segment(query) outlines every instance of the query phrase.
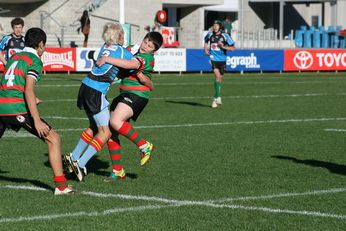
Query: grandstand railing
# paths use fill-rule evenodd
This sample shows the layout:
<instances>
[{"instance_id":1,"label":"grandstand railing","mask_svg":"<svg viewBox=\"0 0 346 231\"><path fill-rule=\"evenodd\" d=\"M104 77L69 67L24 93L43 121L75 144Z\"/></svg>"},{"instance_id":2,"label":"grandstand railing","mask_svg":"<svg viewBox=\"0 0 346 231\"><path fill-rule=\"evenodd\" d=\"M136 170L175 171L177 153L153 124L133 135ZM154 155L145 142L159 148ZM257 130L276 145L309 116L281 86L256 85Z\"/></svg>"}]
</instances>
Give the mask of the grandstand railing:
<instances>
[{"instance_id":1,"label":"grandstand railing","mask_svg":"<svg viewBox=\"0 0 346 231\"><path fill-rule=\"evenodd\" d=\"M295 47L294 38L293 36L289 36L282 40L278 39L278 31L273 29L269 29L267 30L258 30L254 31L246 30L248 31L232 30L231 34L232 38L236 43L236 47L242 49L249 49L247 48L256 49L290 49ZM290 34L293 35L293 29Z\"/></svg>"}]
</instances>

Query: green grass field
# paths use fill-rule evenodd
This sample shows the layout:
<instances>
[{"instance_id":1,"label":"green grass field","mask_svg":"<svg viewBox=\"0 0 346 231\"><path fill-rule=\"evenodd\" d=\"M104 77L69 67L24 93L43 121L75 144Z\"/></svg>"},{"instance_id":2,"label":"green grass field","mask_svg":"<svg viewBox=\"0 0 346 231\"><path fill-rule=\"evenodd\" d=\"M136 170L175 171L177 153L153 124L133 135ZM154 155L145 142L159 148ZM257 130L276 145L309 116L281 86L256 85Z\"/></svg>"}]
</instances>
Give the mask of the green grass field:
<instances>
[{"instance_id":1,"label":"green grass field","mask_svg":"<svg viewBox=\"0 0 346 231\"><path fill-rule=\"evenodd\" d=\"M78 195L55 197L53 193L52 173L47 160L47 149L44 143L22 131L18 133L7 131L0 141L0 230L291 230L346 230L346 73L268 74L228 74L224 76L222 88L223 106L214 109L210 107L213 94L213 74L163 74L154 76L155 89L148 106L135 124L141 136L156 144L150 165L139 167L139 153L135 146L122 137L122 162L128 176L123 182L103 182L111 169L108 152L105 147L87 166L89 173L83 182L77 182L71 174L69 182L79 191ZM64 154L71 151L77 142L82 131L88 124L84 112L76 108L76 99L82 75L50 74L45 76L38 85L36 94L45 101L39 106L42 116L61 134ZM111 100L119 91L113 85L108 95Z\"/></svg>"}]
</instances>

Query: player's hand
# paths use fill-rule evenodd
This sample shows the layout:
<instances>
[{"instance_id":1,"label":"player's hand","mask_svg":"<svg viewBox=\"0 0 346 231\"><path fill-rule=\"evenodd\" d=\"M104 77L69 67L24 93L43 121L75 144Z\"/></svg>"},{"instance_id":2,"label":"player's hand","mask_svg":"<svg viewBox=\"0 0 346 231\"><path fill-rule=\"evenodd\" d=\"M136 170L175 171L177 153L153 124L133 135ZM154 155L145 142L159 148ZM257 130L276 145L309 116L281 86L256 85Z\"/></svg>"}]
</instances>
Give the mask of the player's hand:
<instances>
[{"instance_id":1,"label":"player's hand","mask_svg":"<svg viewBox=\"0 0 346 231\"><path fill-rule=\"evenodd\" d=\"M224 47L224 46L222 42L220 41L219 40L218 45L222 50Z\"/></svg>"},{"instance_id":2,"label":"player's hand","mask_svg":"<svg viewBox=\"0 0 346 231\"><path fill-rule=\"evenodd\" d=\"M96 65L100 67L104 64L106 63L106 59L107 57L106 56L102 56L96 61Z\"/></svg>"},{"instance_id":3,"label":"player's hand","mask_svg":"<svg viewBox=\"0 0 346 231\"><path fill-rule=\"evenodd\" d=\"M42 100L36 97L36 105L37 105L43 102Z\"/></svg>"},{"instance_id":4,"label":"player's hand","mask_svg":"<svg viewBox=\"0 0 346 231\"><path fill-rule=\"evenodd\" d=\"M210 51L208 50L204 50L205 54L205 55L209 56L210 55Z\"/></svg>"},{"instance_id":5,"label":"player's hand","mask_svg":"<svg viewBox=\"0 0 346 231\"><path fill-rule=\"evenodd\" d=\"M48 136L50 131L50 127L45 123L41 121L37 121L39 122L35 122L35 127L40 137L44 137Z\"/></svg>"}]
</instances>

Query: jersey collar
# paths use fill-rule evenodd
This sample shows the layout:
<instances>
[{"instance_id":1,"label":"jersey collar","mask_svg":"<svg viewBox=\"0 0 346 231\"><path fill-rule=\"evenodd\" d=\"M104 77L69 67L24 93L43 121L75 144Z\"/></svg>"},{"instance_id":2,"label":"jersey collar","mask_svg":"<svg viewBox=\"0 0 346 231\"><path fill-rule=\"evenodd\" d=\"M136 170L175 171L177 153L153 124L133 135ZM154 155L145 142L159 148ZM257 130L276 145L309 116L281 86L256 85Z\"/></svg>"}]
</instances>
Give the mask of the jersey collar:
<instances>
[{"instance_id":1,"label":"jersey collar","mask_svg":"<svg viewBox=\"0 0 346 231\"><path fill-rule=\"evenodd\" d=\"M37 56L38 57L39 57L36 50L30 47L25 47L23 50L23 51L31 53Z\"/></svg>"}]
</instances>

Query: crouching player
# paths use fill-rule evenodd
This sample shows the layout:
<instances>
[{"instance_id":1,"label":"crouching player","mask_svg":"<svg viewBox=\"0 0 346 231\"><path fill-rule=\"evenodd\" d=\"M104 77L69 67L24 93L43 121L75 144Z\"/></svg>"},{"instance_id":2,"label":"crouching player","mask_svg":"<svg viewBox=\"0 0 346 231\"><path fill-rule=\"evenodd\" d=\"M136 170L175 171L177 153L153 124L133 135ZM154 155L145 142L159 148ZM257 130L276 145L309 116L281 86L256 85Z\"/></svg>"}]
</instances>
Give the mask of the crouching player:
<instances>
[{"instance_id":1,"label":"crouching player","mask_svg":"<svg viewBox=\"0 0 346 231\"><path fill-rule=\"evenodd\" d=\"M41 119L37 106L38 100L35 93L35 84L40 80L42 76L41 72L44 65L40 59L45 49L46 37L45 32L39 28L30 28L25 35L25 47L23 51L15 54L10 58L5 66L4 76L0 82L0 138L6 128L9 128L18 131L21 127L44 141L48 146L49 161L53 171L54 176L55 188L54 195L74 194L76 191L67 186L67 181L64 175L63 171L61 155L61 144L60 137L47 122Z\"/></svg>"}]
</instances>

